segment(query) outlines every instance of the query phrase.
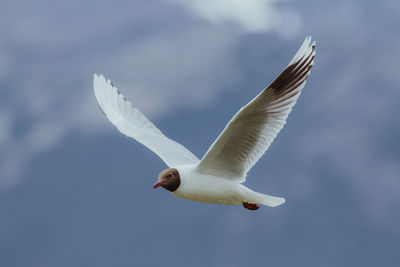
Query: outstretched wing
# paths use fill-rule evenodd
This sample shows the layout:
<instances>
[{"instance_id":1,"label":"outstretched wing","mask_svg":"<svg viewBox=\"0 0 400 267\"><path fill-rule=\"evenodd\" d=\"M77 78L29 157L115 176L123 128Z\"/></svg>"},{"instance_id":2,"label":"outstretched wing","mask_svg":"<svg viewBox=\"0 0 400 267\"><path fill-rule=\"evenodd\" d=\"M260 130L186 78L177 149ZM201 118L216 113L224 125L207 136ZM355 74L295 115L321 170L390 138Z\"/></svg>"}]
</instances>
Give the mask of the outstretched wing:
<instances>
[{"instance_id":1,"label":"outstretched wing","mask_svg":"<svg viewBox=\"0 0 400 267\"><path fill-rule=\"evenodd\" d=\"M95 74L94 77L94 90L97 101L101 109L107 117L117 128L120 132L127 136L132 137L155 153L170 167L185 165L197 164L200 160L183 146L167 137L152 123L136 108L114 87L110 80L106 80L104 76Z\"/></svg>"},{"instance_id":2,"label":"outstretched wing","mask_svg":"<svg viewBox=\"0 0 400 267\"><path fill-rule=\"evenodd\" d=\"M309 74L314 61L315 51L315 42L311 44L311 37L307 37L294 57L286 68L272 83L250 102L245 106L240 109L238 113L234 116L220 135L209 149L197 167L198 171L204 173L232 179L240 182L244 181L247 173L251 168L266 151L278 133L283 127L286 122L286 119L296 102Z\"/></svg>"}]
</instances>

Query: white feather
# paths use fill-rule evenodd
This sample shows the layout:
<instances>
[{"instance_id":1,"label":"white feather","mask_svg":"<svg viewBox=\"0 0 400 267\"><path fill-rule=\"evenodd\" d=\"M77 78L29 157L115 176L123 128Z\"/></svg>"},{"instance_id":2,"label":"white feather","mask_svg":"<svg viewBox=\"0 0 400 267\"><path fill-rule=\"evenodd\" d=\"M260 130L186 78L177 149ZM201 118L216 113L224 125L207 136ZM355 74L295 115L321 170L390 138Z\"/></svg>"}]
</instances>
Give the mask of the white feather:
<instances>
[{"instance_id":1,"label":"white feather","mask_svg":"<svg viewBox=\"0 0 400 267\"><path fill-rule=\"evenodd\" d=\"M152 123L136 108L113 86L110 80L106 80L104 76L95 74L94 77L94 90L96 98L100 107L107 117L117 128L120 132L135 139L147 147L155 153L170 167L181 165L191 165L199 163L199 159L183 146L167 137Z\"/></svg>"},{"instance_id":2,"label":"white feather","mask_svg":"<svg viewBox=\"0 0 400 267\"><path fill-rule=\"evenodd\" d=\"M211 146L197 167L198 172L210 175L227 178L240 182L245 181L246 174L251 168L266 151L278 133L283 127L286 122L287 117L298 98L305 84L314 60L315 51L314 50L315 42L310 46L311 37L307 37L287 67L275 81L245 106L241 108L237 114L232 118L220 135Z\"/></svg>"}]
</instances>

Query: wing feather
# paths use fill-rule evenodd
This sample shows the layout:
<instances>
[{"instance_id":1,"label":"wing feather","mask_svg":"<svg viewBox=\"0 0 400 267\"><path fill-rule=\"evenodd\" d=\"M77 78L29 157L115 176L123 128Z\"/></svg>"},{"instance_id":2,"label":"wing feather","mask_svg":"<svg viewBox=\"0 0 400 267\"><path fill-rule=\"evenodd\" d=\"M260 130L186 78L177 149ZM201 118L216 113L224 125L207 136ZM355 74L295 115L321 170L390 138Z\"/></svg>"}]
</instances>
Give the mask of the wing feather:
<instances>
[{"instance_id":1,"label":"wing feather","mask_svg":"<svg viewBox=\"0 0 400 267\"><path fill-rule=\"evenodd\" d=\"M240 109L238 113L234 116L217 139L211 146L198 165L196 169L200 172L227 178L241 182L245 180L247 173L251 168L265 152L286 122L287 117L298 98L309 74L314 61L315 53L315 42L311 44L311 37L307 37L298 51L284 71L265 89L257 96L245 106Z\"/></svg>"},{"instance_id":2,"label":"wing feather","mask_svg":"<svg viewBox=\"0 0 400 267\"><path fill-rule=\"evenodd\" d=\"M94 92L99 106L108 119L115 125L120 132L127 136L135 139L140 143L144 145L155 153L170 167L185 165L197 164L200 160L183 146L167 137L152 123L136 108L114 87L110 80L106 80L104 76L95 74L94 77Z\"/></svg>"}]
</instances>

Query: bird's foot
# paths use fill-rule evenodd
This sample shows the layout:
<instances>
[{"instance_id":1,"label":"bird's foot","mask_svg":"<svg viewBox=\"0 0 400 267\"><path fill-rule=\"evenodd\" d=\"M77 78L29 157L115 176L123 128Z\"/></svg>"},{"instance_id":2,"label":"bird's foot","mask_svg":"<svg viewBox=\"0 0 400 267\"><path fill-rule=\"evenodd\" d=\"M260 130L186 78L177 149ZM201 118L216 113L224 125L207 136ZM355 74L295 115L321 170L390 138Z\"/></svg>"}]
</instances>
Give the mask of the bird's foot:
<instances>
[{"instance_id":1,"label":"bird's foot","mask_svg":"<svg viewBox=\"0 0 400 267\"><path fill-rule=\"evenodd\" d=\"M243 207L250 210L256 210L260 208L257 204L257 203L242 202Z\"/></svg>"}]
</instances>

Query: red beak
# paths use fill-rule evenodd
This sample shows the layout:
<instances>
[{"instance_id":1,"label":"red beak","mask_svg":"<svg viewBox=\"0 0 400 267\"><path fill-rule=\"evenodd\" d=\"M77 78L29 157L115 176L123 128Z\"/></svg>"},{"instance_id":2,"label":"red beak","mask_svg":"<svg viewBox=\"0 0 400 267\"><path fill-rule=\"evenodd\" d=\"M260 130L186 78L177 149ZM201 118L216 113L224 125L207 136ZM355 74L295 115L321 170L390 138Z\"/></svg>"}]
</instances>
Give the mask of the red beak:
<instances>
[{"instance_id":1,"label":"red beak","mask_svg":"<svg viewBox=\"0 0 400 267\"><path fill-rule=\"evenodd\" d=\"M153 185L153 189L155 189L163 184L161 182L157 182Z\"/></svg>"}]
</instances>

